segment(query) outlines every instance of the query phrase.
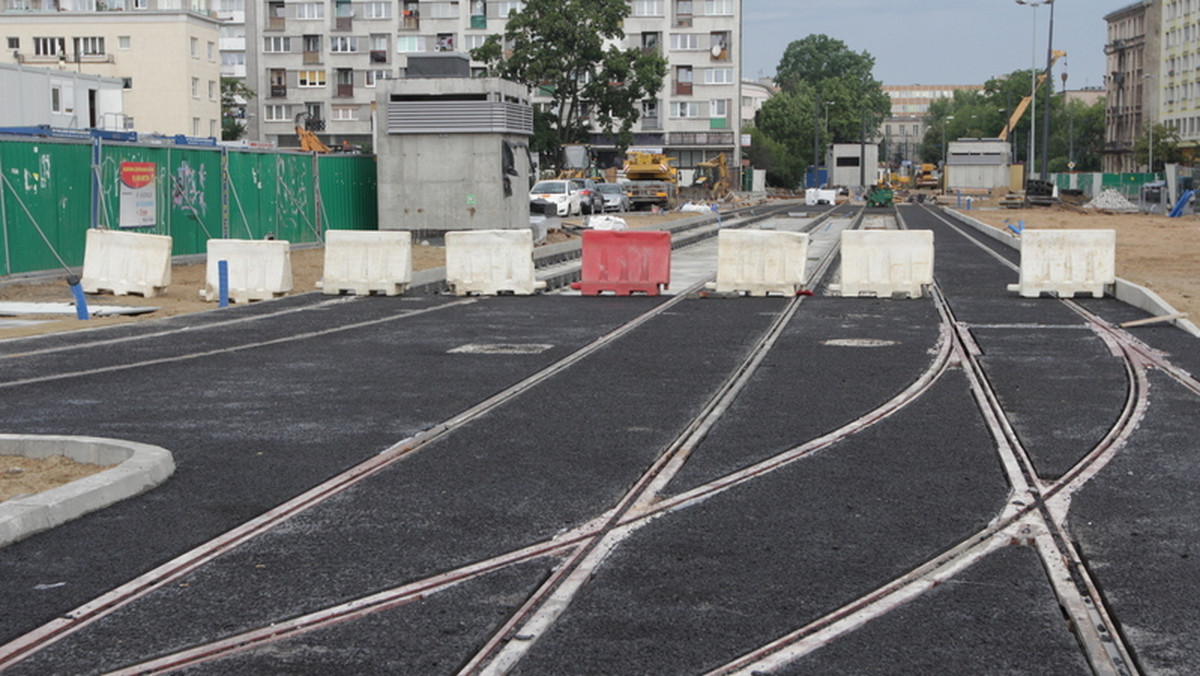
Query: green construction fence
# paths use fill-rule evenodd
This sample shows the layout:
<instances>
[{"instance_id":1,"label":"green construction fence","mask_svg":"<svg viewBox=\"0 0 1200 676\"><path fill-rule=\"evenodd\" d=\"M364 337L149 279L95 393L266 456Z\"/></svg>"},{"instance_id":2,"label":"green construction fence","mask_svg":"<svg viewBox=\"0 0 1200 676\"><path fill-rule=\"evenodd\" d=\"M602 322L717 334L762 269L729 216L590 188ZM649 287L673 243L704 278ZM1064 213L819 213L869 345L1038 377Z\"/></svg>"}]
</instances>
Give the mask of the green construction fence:
<instances>
[{"instance_id":1,"label":"green construction fence","mask_svg":"<svg viewBox=\"0 0 1200 676\"><path fill-rule=\"evenodd\" d=\"M87 229L93 226L173 236L173 255L203 254L210 238L262 239L271 237L295 243L322 242L324 232L331 229L377 230L376 165L375 156L327 154L36 138L0 140L0 276L81 266ZM123 169L137 166L154 179L136 196L122 180ZM123 226L121 208L139 197L143 214L135 226L128 217Z\"/></svg>"}]
</instances>

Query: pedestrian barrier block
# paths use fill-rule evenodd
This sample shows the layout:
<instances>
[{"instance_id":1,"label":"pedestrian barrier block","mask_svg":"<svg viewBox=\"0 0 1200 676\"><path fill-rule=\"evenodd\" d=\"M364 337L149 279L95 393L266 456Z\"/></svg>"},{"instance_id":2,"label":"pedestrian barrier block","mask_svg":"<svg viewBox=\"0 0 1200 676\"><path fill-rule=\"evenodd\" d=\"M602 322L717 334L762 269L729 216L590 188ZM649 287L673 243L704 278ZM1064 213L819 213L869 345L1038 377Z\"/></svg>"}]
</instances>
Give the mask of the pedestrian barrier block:
<instances>
[{"instance_id":1,"label":"pedestrian barrier block","mask_svg":"<svg viewBox=\"0 0 1200 676\"><path fill-rule=\"evenodd\" d=\"M642 293L652 296L660 295L662 289L670 286L671 233L664 231L638 231L588 230L583 233L582 248L581 281L571 285L585 295L598 295L604 292L611 292L621 296Z\"/></svg>"},{"instance_id":2,"label":"pedestrian barrier block","mask_svg":"<svg viewBox=\"0 0 1200 676\"><path fill-rule=\"evenodd\" d=\"M206 287L200 294L206 301L215 301L219 299L218 261L225 260L228 264L228 275L229 299L233 302L246 302L268 299L283 295L292 290L292 274L290 262L290 243L282 240L252 240L214 239L207 242Z\"/></svg>"},{"instance_id":3,"label":"pedestrian barrier block","mask_svg":"<svg viewBox=\"0 0 1200 676\"><path fill-rule=\"evenodd\" d=\"M518 295L531 295L546 284L535 279L533 257L533 237L530 229L516 230L484 230L448 232L445 238L446 260L446 282L458 296L471 294L492 295L507 293Z\"/></svg>"},{"instance_id":4,"label":"pedestrian barrier block","mask_svg":"<svg viewBox=\"0 0 1200 676\"><path fill-rule=\"evenodd\" d=\"M1025 230L1021 234L1020 283L1008 286L1008 290L1018 292L1023 297L1038 297L1043 291L1063 296L1072 296L1078 293L1089 293L1094 297L1103 297L1106 286L1115 284L1115 254L1116 238L1114 230Z\"/></svg>"},{"instance_id":5,"label":"pedestrian barrier block","mask_svg":"<svg viewBox=\"0 0 1200 676\"><path fill-rule=\"evenodd\" d=\"M357 295L376 293L392 296L402 294L413 280L411 233L406 231L377 231L331 230L326 233L322 288L325 295L335 295L348 292Z\"/></svg>"},{"instance_id":6,"label":"pedestrian barrier block","mask_svg":"<svg viewBox=\"0 0 1200 676\"><path fill-rule=\"evenodd\" d=\"M892 297L897 295L918 298L923 296L926 287L933 283L933 232L926 230L902 230L884 231L846 230L841 234L841 276L840 291L842 296Z\"/></svg>"},{"instance_id":7,"label":"pedestrian barrier block","mask_svg":"<svg viewBox=\"0 0 1200 676\"><path fill-rule=\"evenodd\" d=\"M721 230L718 235L718 260L715 290L719 293L744 293L751 296L765 296L771 293L793 296L802 290L806 281L808 235L794 231L740 230Z\"/></svg>"},{"instance_id":8,"label":"pedestrian barrier block","mask_svg":"<svg viewBox=\"0 0 1200 676\"><path fill-rule=\"evenodd\" d=\"M137 233L89 228L86 234L84 259L80 285L85 293L110 292L115 295L138 294L145 297L157 296L164 292L171 282L171 260L172 240L170 236Z\"/></svg>"}]
</instances>

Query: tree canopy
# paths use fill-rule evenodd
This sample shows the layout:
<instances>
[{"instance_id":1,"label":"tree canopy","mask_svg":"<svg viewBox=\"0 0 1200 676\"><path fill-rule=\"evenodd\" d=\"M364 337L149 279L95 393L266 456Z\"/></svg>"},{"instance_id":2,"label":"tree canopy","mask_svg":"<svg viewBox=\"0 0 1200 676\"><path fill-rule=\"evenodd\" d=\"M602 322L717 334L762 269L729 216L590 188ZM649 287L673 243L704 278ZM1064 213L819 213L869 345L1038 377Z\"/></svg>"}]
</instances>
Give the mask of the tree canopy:
<instances>
[{"instance_id":1,"label":"tree canopy","mask_svg":"<svg viewBox=\"0 0 1200 676\"><path fill-rule=\"evenodd\" d=\"M531 147L557 161L563 144L590 142L592 123L614 138L621 147L632 143L632 128L640 117L641 101L659 92L666 73L666 61L659 54L635 48L622 49L619 44L624 40L623 23L631 8L626 0L527 0L522 11L511 13L503 36L493 35L470 53L473 59L486 63L490 74L524 84L551 98L553 106L535 116L535 134Z\"/></svg>"}]
</instances>

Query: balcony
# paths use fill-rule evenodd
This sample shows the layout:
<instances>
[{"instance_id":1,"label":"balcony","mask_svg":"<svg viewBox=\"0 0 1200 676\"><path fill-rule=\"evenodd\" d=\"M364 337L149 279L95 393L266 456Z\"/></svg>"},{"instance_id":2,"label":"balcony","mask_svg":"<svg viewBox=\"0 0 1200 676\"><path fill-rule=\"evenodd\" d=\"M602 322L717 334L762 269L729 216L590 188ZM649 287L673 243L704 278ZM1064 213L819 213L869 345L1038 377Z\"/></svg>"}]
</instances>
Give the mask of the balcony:
<instances>
[{"instance_id":1,"label":"balcony","mask_svg":"<svg viewBox=\"0 0 1200 676\"><path fill-rule=\"evenodd\" d=\"M369 55L370 62L383 64L388 62L388 50L370 50Z\"/></svg>"},{"instance_id":2,"label":"balcony","mask_svg":"<svg viewBox=\"0 0 1200 676\"><path fill-rule=\"evenodd\" d=\"M660 118L656 117L645 117L641 119L641 129L645 131L655 131L662 130L662 122Z\"/></svg>"},{"instance_id":3,"label":"balcony","mask_svg":"<svg viewBox=\"0 0 1200 676\"><path fill-rule=\"evenodd\" d=\"M354 93L354 88L353 84L336 84L336 97L353 97Z\"/></svg>"},{"instance_id":4,"label":"balcony","mask_svg":"<svg viewBox=\"0 0 1200 676\"><path fill-rule=\"evenodd\" d=\"M270 98L286 98L288 89L286 85L273 85L270 86Z\"/></svg>"},{"instance_id":5,"label":"balcony","mask_svg":"<svg viewBox=\"0 0 1200 676\"><path fill-rule=\"evenodd\" d=\"M273 31L282 31L286 29L286 19L282 17L269 17L267 23L266 29Z\"/></svg>"},{"instance_id":6,"label":"balcony","mask_svg":"<svg viewBox=\"0 0 1200 676\"><path fill-rule=\"evenodd\" d=\"M305 51L303 54L303 63L307 65L322 63L321 54L319 51Z\"/></svg>"},{"instance_id":7,"label":"balcony","mask_svg":"<svg viewBox=\"0 0 1200 676\"><path fill-rule=\"evenodd\" d=\"M674 81L673 90L673 94L678 95L693 95L693 84L691 81L685 82L678 81Z\"/></svg>"}]
</instances>

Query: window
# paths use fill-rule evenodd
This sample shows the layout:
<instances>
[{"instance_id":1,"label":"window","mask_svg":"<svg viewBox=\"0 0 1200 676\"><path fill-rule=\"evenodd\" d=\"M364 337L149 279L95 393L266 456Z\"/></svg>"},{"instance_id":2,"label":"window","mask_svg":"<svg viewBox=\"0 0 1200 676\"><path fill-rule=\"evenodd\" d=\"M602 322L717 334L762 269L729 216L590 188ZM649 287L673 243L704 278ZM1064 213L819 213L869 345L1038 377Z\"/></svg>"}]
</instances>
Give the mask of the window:
<instances>
[{"instance_id":1,"label":"window","mask_svg":"<svg viewBox=\"0 0 1200 676\"><path fill-rule=\"evenodd\" d=\"M131 49L131 36L118 36L118 50L127 50Z\"/></svg>"},{"instance_id":2,"label":"window","mask_svg":"<svg viewBox=\"0 0 1200 676\"><path fill-rule=\"evenodd\" d=\"M713 118L728 118L728 100L722 99L710 101L710 112L709 116Z\"/></svg>"},{"instance_id":3,"label":"window","mask_svg":"<svg viewBox=\"0 0 1200 676\"><path fill-rule=\"evenodd\" d=\"M332 109L333 119L336 120L351 121L357 119L356 115L357 111L357 106L338 106L334 105Z\"/></svg>"},{"instance_id":4,"label":"window","mask_svg":"<svg viewBox=\"0 0 1200 676\"><path fill-rule=\"evenodd\" d=\"M355 36L332 36L330 39L330 46L331 52L338 53L350 53L358 51L358 38Z\"/></svg>"},{"instance_id":5,"label":"window","mask_svg":"<svg viewBox=\"0 0 1200 676\"><path fill-rule=\"evenodd\" d=\"M264 116L266 121L291 121L289 106L281 104L270 104L265 106L264 111Z\"/></svg>"},{"instance_id":6,"label":"window","mask_svg":"<svg viewBox=\"0 0 1200 676\"><path fill-rule=\"evenodd\" d=\"M220 0L219 7L219 11L227 12L244 11L244 0Z\"/></svg>"},{"instance_id":7,"label":"window","mask_svg":"<svg viewBox=\"0 0 1200 676\"><path fill-rule=\"evenodd\" d=\"M511 12L521 12L524 8L524 0L501 0L495 3L496 7L496 16L499 18L508 18Z\"/></svg>"},{"instance_id":8,"label":"window","mask_svg":"<svg viewBox=\"0 0 1200 676\"><path fill-rule=\"evenodd\" d=\"M13 10L30 10L29 0L9 0L8 9Z\"/></svg>"},{"instance_id":9,"label":"window","mask_svg":"<svg viewBox=\"0 0 1200 676\"><path fill-rule=\"evenodd\" d=\"M190 40L190 54L192 58L198 58L199 54L199 42L198 38L192 37Z\"/></svg>"},{"instance_id":10,"label":"window","mask_svg":"<svg viewBox=\"0 0 1200 676\"><path fill-rule=\"evenodd\" d=\"M57 86L52 86L50 94L51 94L51 110L55 113L62 113L62 96L61 87Z\"/></svg>"},{"instance_id":11,"label":"window","mask_svg":"<svg viewBox=\"0 0 1200 676\"><path fill-rule=\"evenodd\" d=\"M710 68L705 70L705 84L731 84L734 82L733 75L733 68Z\"/></svg>"},{"instance_id":12,"label":"window","mask_svg":"<svg viewBox=\"0 0 1200 676\"><path fill-rule=\"evenodd\" d=\"M20 45L20 41L19 37L7 37L7 49L19 49Z\"/></svg>"},{"instance_id":13,"label":"window","mask_svg":"<svg viewBox=\"0 0 1200 676\"><path fill-rule=\"evenodd\" d=\"M422 36L396 36L396 52L421 52L425 51L425 38Z\"/></svg>"},{"instance_id":14,"label":"window","mask_svg":"<svg viewBox=\"0 0 1200 676\"><path fill-rule=\"evenodd\" d=\"M133 89L132 78L130 77L123 77L122 80L122 88L125 90L129 90Z\"/></svg>"},{"instance_id":15,"label":"window","mask_svg":"<svg viewBox=\"0 0 1200 676\"><path fill-rule=\"evenodd\" d=\"M657 119L659 116L659 102L656 100L645 100L641 102L641 117L644 119Z\"/></svg>"},{"instance_id":16,"label":"window","mask_svg":"<svg viewBox=\"0 0 1200 676\"><path fill-rule=\"evenodd\" d=\"M392 4L388 2L368 2L364 4L364 17L367 19L387 19L392 17Z\"/></svg>"},{"instance_id":17,"label":"window","mask_svg":"<svg viewBox=\"0 0 1200 676\"><path fill-rule=\"evenodd\" d=\"M215 62L215 43L210 41L207 44L207 57L210 62Z\"/></svg>"},{"instance_id":18,"label":"window","mask_svg":"<svg viewBox=\"0 0 1200 676\"><path fill-rule=\"evenodd\" d=\"M222 52L221 57L221 64L224 66L238 66L245 65L245 52Z\"/></svg>"},{"instance_id":19,"label":"window","mask_svg":"<svg viewBox=\"0 0 1200 676\"><path fill-rule=\"evenodd\" d=\"M671 102L671 118L694 118L700 116L700 106L698 102Z\"/></svg>"},{"instance_id":20,"label":"window","mask_svg":"<svg viewBox=\"0 0 1200 676\"><path fill-rule=\"evenodd\" d=\"M191 94L192 98L199 98L199 78L192 77L191 80Z\"/></svg>"},{"instance_id":21,"label":"window","mask_svg":"<svg viewBox=\"0 0 1200 676\"><path fill-rule=\"evenodd\" d=\"M711 16L727 16L733 14L733 0L706 0L705 5L705 14Z\"/></svg>"},{"instance_id":22,"label":"window","mask_svg":"<svg viewBox=\"0 0 1200 676\"><path fill-rule=\"evenodd\" d=\"M138 10L144 10L148 8L148 0L133 0L133 9Z\"/></svg>"},{"instance_id":23,"label":"window","mask_svg":"<svg viewBox=\"0 0 1200 676\"><path fill-rule=\"evenodd\" d=\"M65 55L65 38L61 37L34 37L34 53L38 56L52 56Z\"/></svg>"},{"instance_id":24,"label":"window","mask_svg":"<svg viewBox=\"0 0 1200 676\"><path fill-rule=\"evenodd\" d=\"M210 101L216 101L216 82L209 79L208 84L208 97Z\"/></svg>"},{"instance_id":25,"label":"window","mask_svg":"<svg viewBox=\"0 0 1200 676\"><path fill-rule=\"evenodd\" d=\"M437 34L436 51L445 52L454 51L455 47L456 37L454 34Z\"/></svg>"},{"instance_id":26,"label":"window","mask_svg":"<svg viewBox=\"0 0 1200 676\"><path fill-rule=\"evenodd\" d=\"M435 19L456 18L459 16L459 6L457 2L434 2L429 4L430 17Z\"/></svg>"},{"instance_id":27,"label":"window","mask_svg":"<svg viewBox=\"0 0 1200 676\"><path fill-rule=\"evenodd\" d=\"M391 70L368 70L364 72L364 86L369 87L375 87L377 81L391 79Z\"/></svg>"},{"instance_id":28,"label":"window","mask_svg":"<svg viewBox=\"0 0 1200 676\"><path fill-rule=\"evenodd\" d=\"M75 39L75 46L76 54L80 56L101 56L105 54L105 46L103 37L81 37Z\"/></svg>"},{"instance_id":29,"label":"window","mask_svg":"<svg viewBox=\"0 0 1200 676\"><path fill-rule=\"evenodd\" d=\"M320 19L325 17L325 3L296 3L296 19Z\"/></svg>"},{"instance_id":30,"label":"window","mask_svg":"<svg viewBox=\"0 0 1200 676\"><path fill-rule=\"evenodd\" d=\"M192 136L199 136L200 132L200 122L201 122L199 117L192 117Z\"/></svg>"},{"instance_id":31,"label":"window","mask_svg":"<svg viewBox=\"0 0 1200 676\"><path fill-rule=\"evenodd\" d=\"M488 36L484 34L468 34L464 36L464 48L468 51L482 47Z\"/></svg>"},{"instance_id":32,"label":"window","mask_svg":"<svg viewBox=\"0 0 1200 676\"><path fill-rule=\"evenodd\" d=\"M693 33L672 33L670 36L670 49L674 51L684 51L697 50L701 49L700 42L700 35Z\"/></svg>"},{"instance_id":33,"label":"window","mask_svg":"<svg viewBox=\"0 0 1200 676\"><path fill-rule=\"evenodd\" d=\"M274 36L264 38L264 53L286 53L291 51L290 42L290 37L282 36Z\"/></svg>"},{"instance_id":34,"label":"window","mask_svg":"<svg viewBox=\"0 0 1200 676\"><path fill-rule=\"evenodd\" d=\"M631 16L663 16L663 5L662 0L633 0L632 7Z\"/></svg>"},{"instance_id":35,"label":"window","mask_svg":"<svg viewBox=\"0 0 1200 676\"><path fill-rule=\"evenodd\" d=\"M324 87L326 84L326 73L322 70L303 70L298 72L298 87Z\"/></svg>"},{"instance_id":36,"label":"window","mask_svg":"<svg viewBox=\"0 0 1200 676\"><path fill-rule=\"evenodd\" d=\"M217 135L216 130L217 128L215 120L209 119L209 136L214 137Z\"/></svg>"},{"instance_id":37,"label":"window","mask_svg":"<svg viewBox=\"0 0 1200 676\"><path fill-rule=\"evenodd\" d=\"M321 35L303 35L303 51L307 53L319 53L321 50Z\"/></svg>"}]
</instances>

